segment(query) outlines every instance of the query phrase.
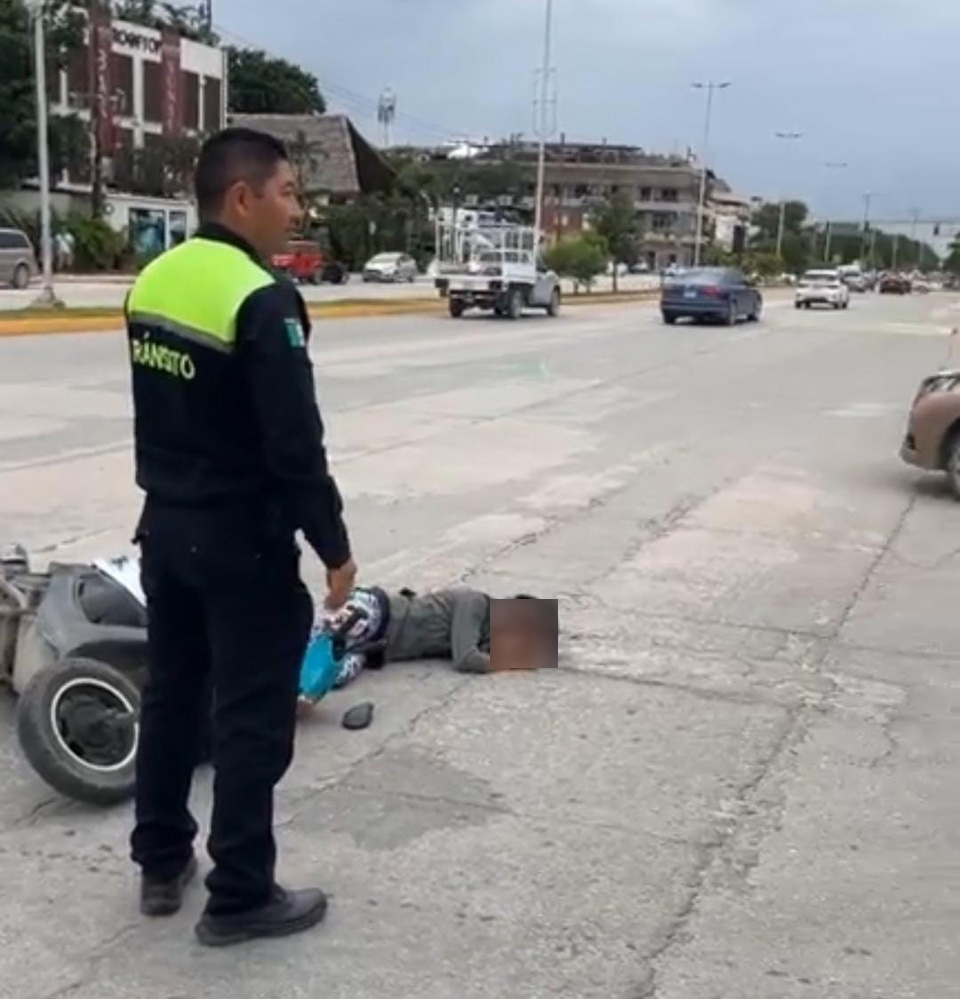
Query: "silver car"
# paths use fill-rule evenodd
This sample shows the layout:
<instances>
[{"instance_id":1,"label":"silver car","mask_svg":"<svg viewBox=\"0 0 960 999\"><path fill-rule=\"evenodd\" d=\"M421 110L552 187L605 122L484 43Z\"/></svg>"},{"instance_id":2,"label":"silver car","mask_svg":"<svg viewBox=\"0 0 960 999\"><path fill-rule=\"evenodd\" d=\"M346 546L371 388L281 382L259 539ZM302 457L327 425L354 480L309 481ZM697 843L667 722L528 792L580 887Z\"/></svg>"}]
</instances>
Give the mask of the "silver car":
<instances>
[{"instance_id":1,"label":"silver car","mask_svg":"<svg viewBox=\"0 0 960 999\"><path fill-rule=\"evenodd\" d=\"M363 281L368 282L414 282L418 274L418 269L415 261L410 255L397 252L387 252L376 255L367 262L363 271Z\"/></svg>"},{"instance_id":2,"label":"silver car","mask_svg":"<svg viewBox=\"0 0 960 999\"><path fill-rule=\"evenodd\" d=\"M34 249L27 235L19 229L0 228L0 284L8 284L17 289L25 289L37 270Z\"/></svg>"}]
</instances>

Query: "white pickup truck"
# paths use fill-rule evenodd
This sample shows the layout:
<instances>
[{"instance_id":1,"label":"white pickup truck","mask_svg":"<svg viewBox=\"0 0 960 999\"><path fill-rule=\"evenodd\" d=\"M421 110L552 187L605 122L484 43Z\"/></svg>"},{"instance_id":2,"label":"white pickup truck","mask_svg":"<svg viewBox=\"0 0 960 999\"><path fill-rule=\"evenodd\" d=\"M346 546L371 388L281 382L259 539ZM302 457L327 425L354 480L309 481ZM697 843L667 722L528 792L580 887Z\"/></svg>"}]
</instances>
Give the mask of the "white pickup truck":
<instances>
[{"instance_id":1,"label":"white pickup truck","mask_svg":"<svg viewBox=\"0 0 960 999\"><path fill-rule=\"evenodd\" d=\"M437 245L438 274L435 284L442 297L447 297L450 315L458 319L469 308L492 311L499 317L518 319L527 307L544 309L548 315L556 316L560 310L561 298L559 277L540 262L536 250L537 242L535 229L511 225L456 226L440 224L438 228Z\"/></svg>"}]
</instances>

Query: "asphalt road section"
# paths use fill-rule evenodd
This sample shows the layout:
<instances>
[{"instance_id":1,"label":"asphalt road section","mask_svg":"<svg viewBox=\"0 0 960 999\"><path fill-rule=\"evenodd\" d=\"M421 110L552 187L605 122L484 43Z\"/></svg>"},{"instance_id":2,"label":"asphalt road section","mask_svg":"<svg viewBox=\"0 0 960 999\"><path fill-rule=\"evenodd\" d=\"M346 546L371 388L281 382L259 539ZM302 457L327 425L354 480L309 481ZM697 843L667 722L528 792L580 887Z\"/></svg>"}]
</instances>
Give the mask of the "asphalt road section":
<instances>
[{"instance_id":1,"label":"asphalt road section","mask_svg":"<svg viewBox=\"0 0 960 999\"><path fill-rule=\"evenodd\" d=\"M321 883L333 896L326 926L299 938L207 953L191 939L203 894L194 888L181 915L149 924L137 916L134 873L126 856L130 808L96 811L55 797L24 765L12 732L13 699L0 703L0 995L4 999L252 999L323 995L329 999L542 997L578 999L937 999L960 994L960 950L957 946L960 726L957 507L940 480L903 467L896 456L917 381L946 362L960 299L942 294L902 299L857 296L848 312L799 312L772 300L762 322L734 328L663 326L652 307L603 307L514 322L436 317L321 323L312 356L365 582L419 588L463 579L503 596L523 591L561 599L562 668L535 675L467 679L434 662L388 668L331 697L300 728L297 759L278 796L281 877L289 884ZM119 335L0 340L0 535L27 543L41 561L126 551L139 500L132 486L125 348ZM338 727L342 710L367 699L377 704L374 725L354 734ZM196 811L206 816L211 775L197 776Z\"/></svg>"}]
</instances>

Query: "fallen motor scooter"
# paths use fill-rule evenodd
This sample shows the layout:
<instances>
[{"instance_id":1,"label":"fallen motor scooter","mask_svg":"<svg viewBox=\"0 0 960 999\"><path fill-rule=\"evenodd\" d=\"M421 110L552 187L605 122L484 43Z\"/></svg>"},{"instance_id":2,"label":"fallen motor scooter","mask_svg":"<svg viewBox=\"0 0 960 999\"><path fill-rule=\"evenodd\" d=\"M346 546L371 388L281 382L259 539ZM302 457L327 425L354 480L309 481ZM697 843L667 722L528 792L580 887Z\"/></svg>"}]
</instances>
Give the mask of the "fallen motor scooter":
<instances>
[{"instance_id":1,"label":"fallen motor scooter","mask_svg":"<svg viewBox=\"0 0 960 999\"><path fill-rule=\"evenodd\" d=\"M23 752L37 773L57 791L82 801L103 805L123 801L133 793L135 777L135 760L139 731L140 690L145 679L147 642L145 601L140 587L138 562L124 558L97 561L91 565L51 563L46 572L32 572L26 552L19 546L0 558L0 683L7 682L18 696L17 729Z\"/></svg>"},{"instance_id":2,"label":"fallen motor scooter","mask_svg":"<svg viewBox=\"0 0 960 999\"><path fill-rule=\"evenodd\" d=\"M147 669L147 616L138 560L123 557L86 564L51 563L46 572L32 571L25 549L17 547L0 556L0 684L7 683L18 697L16 726L23 753L37 773L59 793L89 803L109 806L133 795L141 697ZM315 704L334 688L345 651L345 637L363 613L355 611L333 625L328 623L315 630L301 670L300 687L301 696ZM209 731L202 738L201 758L209 758Z\"/></svg>"}]
</instances>

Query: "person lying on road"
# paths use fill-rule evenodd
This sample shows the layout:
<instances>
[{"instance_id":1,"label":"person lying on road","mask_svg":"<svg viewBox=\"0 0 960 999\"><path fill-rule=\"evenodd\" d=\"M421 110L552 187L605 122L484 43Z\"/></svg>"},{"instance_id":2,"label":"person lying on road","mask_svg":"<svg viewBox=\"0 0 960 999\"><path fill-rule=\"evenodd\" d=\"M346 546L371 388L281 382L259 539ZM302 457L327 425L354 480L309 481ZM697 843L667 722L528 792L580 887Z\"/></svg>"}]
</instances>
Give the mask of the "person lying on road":
<instances>
[{"instance_id":1,"label":"person lying on road","mask_svg":"<svg viewBox=\"0 0 960 999\"><path fill-rule=\"evenodd\" d=\"M343 688L367 668L380 669L385 663L423 659L448 659L458 672L478 674L556 665L558 635L556 601L540 600L524 595L511 600L494 600L482 591L461 587L433 591L422 595L408 589L391 594L378 587L355 587L343 608L323 622L322 631L337 633L342 644L335 689ZM491 659L491 612L493 607L495 653Z\"/></svg>"}]
</instances>

